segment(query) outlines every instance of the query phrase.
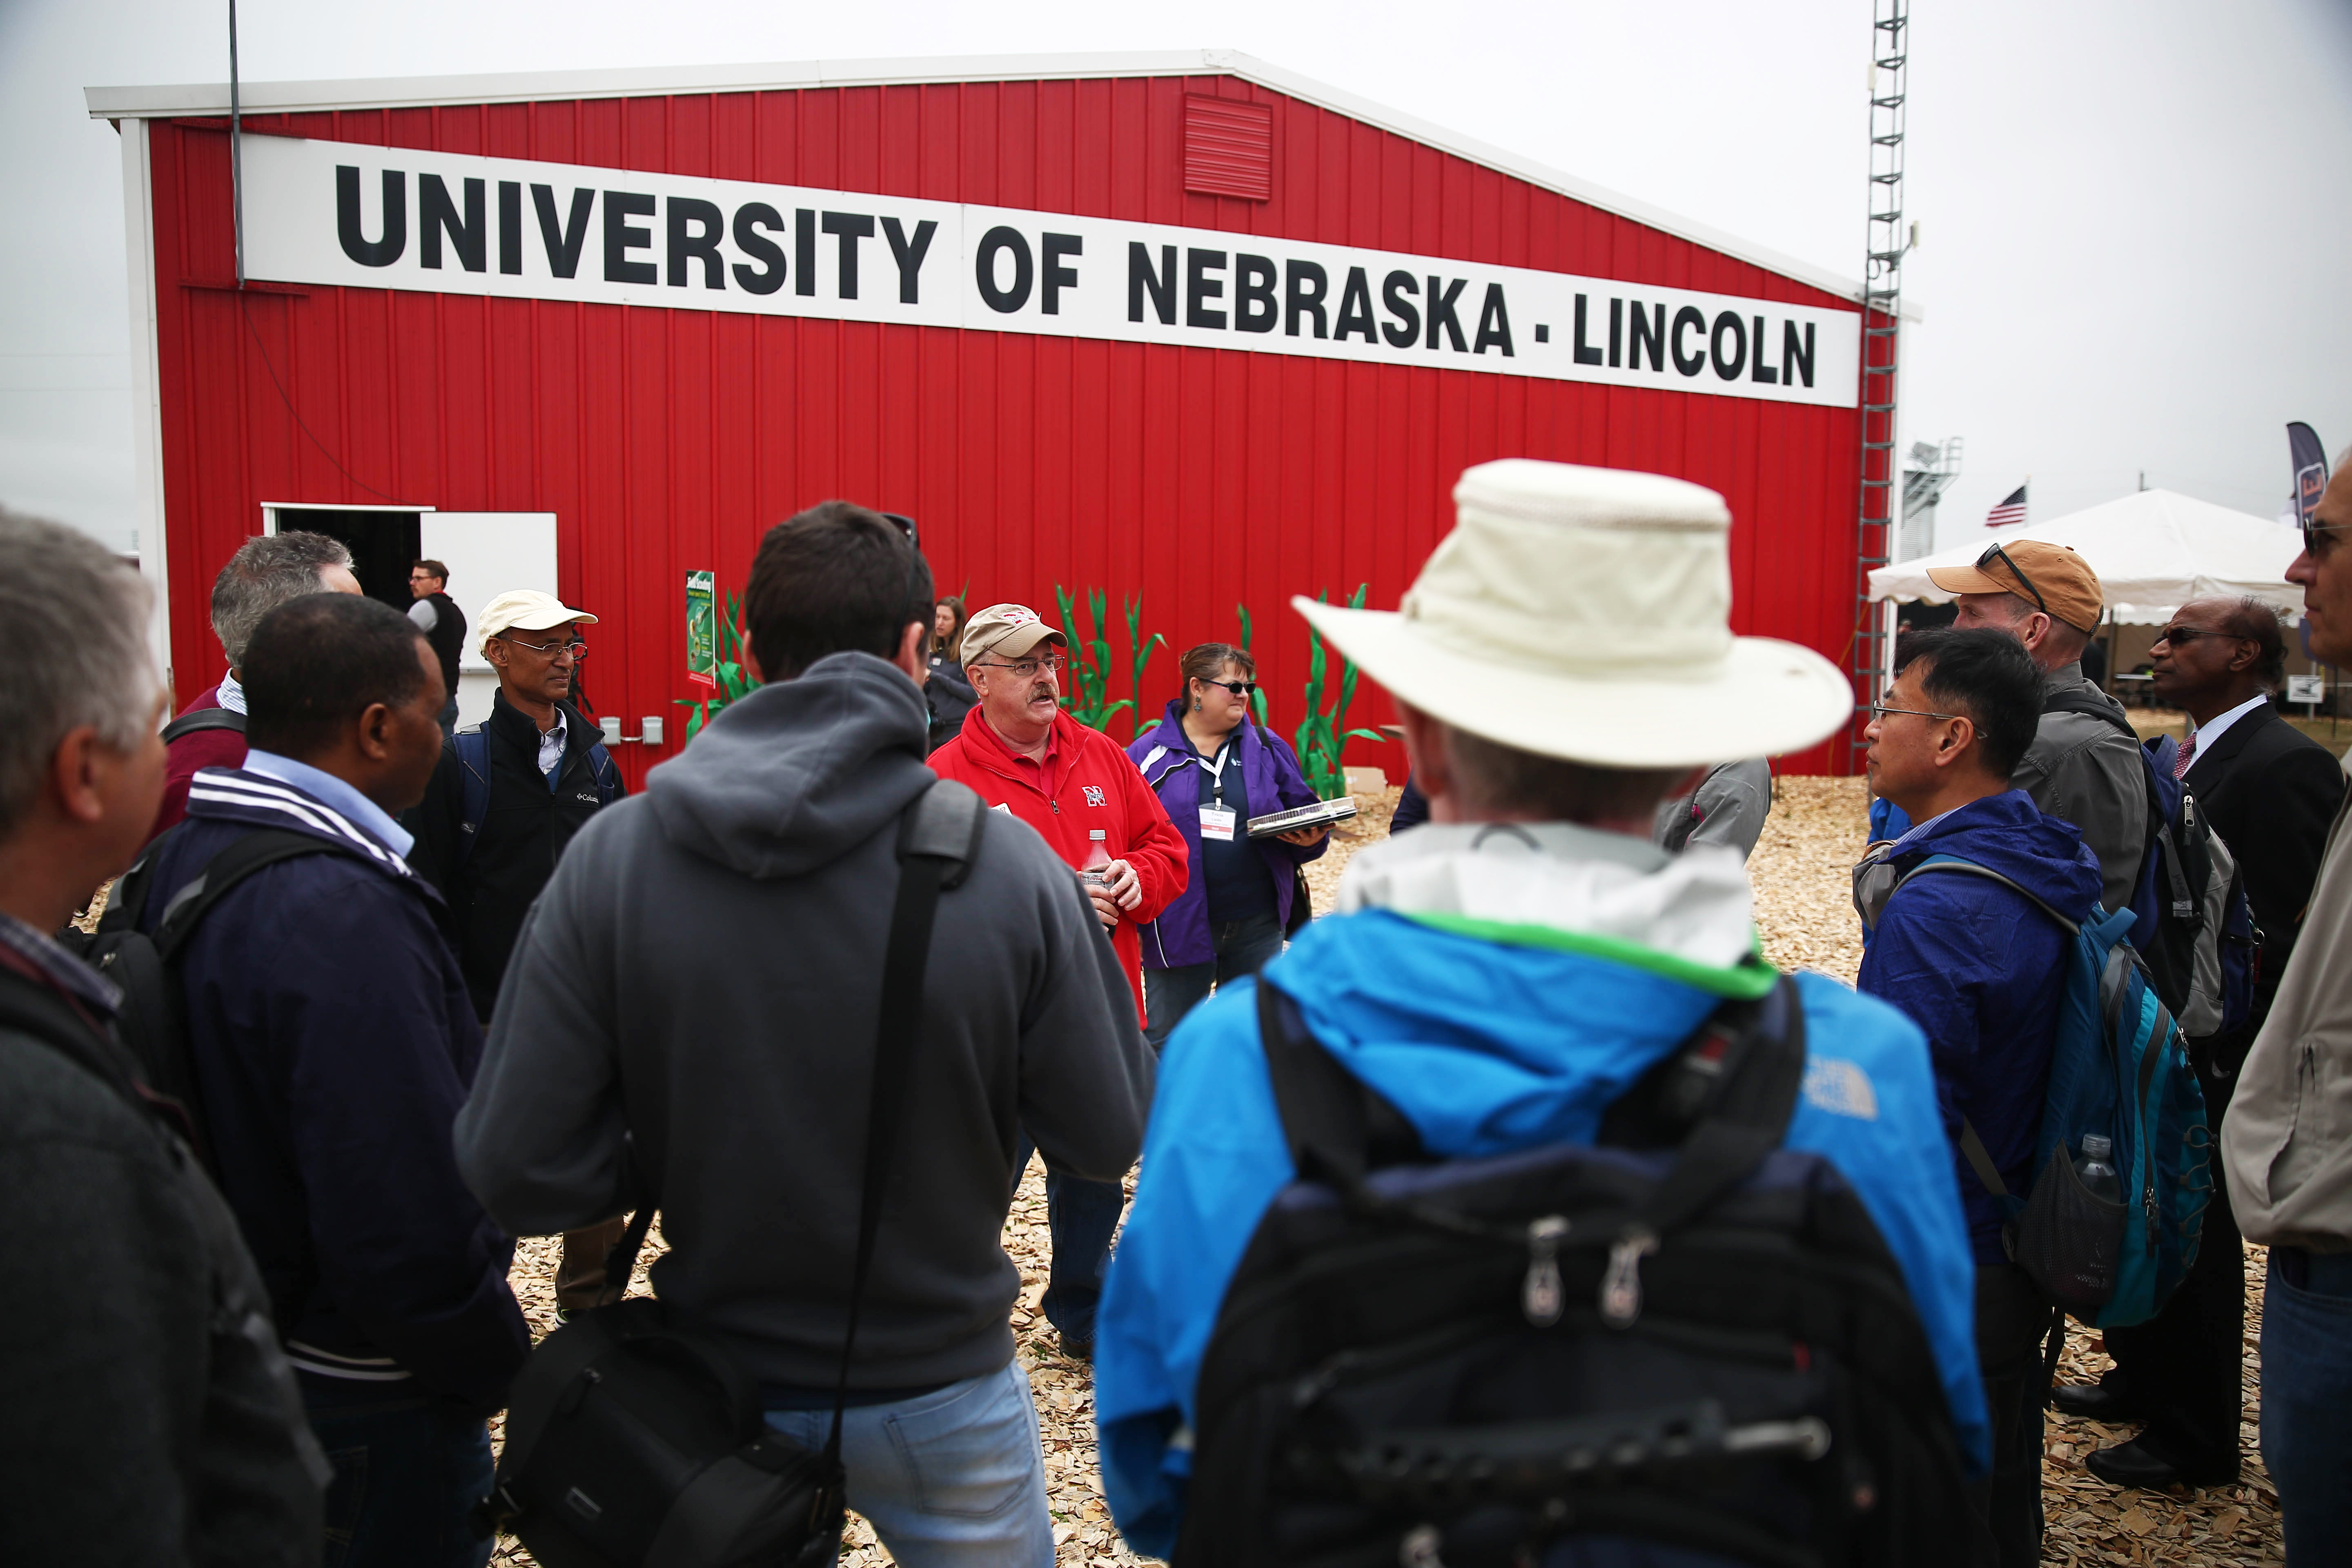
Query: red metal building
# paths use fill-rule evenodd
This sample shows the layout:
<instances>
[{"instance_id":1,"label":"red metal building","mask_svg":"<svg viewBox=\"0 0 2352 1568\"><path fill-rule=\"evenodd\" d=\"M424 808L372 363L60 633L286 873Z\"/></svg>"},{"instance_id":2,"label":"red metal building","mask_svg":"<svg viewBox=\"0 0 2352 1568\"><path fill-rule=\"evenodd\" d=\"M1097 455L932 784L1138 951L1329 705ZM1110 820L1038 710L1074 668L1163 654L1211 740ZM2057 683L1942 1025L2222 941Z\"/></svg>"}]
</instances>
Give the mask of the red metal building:
<instances>
[{"instance_id":1,"label":"red metal building","mask_svg":"<svg viewBox=\"0 0 2352 1568\"><path fill-rule=\"evenodd\" d=\"M88 100L124 138L147 557L164 588L166 656L184 700L223 670L204 612L214 573L242 539L285 521L338 529L387 562L425 545L449 555L467 610L530 573L600 616L585 684L600 715L667 717L673 747L686 681L684 574L712 569L721 594L740 586L761 531L812 501L841 495L918 518L942 590L1051 607L1055 584L1141 595L1143 625L1176 645L1236 637L1235 603L1249 605L1277 727L1297 724L1307 639L1288 595L1370 584L1370 604L1392 605L1451 519L1450 487L1464 466L1513 454L1647 469L1703 482L1729 499L1738 627L1805 642L1841 662L1852 635L1858 447L1856 285L1246 58L1215 52L251 85L243 89L246 277L239 291L226 88L91 89ZM1175 689L1166 653L1147 678L1147 714ZM1826 744L1790 764L1820 772L1844 761ZM1401 767L1402 755L1360 742L1352 759ZM621 747L633 775L668 748Z\"/></svg>"}]
</instances>

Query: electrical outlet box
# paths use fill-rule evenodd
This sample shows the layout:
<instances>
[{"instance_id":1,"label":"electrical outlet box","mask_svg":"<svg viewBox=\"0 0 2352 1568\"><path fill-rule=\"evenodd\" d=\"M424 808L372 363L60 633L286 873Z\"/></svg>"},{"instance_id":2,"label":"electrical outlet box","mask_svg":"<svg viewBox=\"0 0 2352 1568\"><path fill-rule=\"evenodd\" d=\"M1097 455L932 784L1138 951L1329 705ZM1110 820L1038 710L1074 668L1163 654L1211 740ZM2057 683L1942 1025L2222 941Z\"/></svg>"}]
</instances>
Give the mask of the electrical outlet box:
<instances>
[{"instance_id":1,"label":"electrical outlet box","mask_svg":"<svg viewBox=\"0 0 2352 1568\"><path fill-rule=\"evenodd\" d=\"M656 716L647 716L641 719L641 742L649 746L659 746L664 744L664 718Z\"/></svg>"},{"instance_id":2,"label":"electrical outlet box","mask_svg":"<svg viewBox=\"0 0 2352 1568\"><path fill-rule=\"evenodd\" d=\"M623 740L620 719L613 717L599 717L598 723L603 742L609 746L620 743Z\"/></svg>"}]
</instances>

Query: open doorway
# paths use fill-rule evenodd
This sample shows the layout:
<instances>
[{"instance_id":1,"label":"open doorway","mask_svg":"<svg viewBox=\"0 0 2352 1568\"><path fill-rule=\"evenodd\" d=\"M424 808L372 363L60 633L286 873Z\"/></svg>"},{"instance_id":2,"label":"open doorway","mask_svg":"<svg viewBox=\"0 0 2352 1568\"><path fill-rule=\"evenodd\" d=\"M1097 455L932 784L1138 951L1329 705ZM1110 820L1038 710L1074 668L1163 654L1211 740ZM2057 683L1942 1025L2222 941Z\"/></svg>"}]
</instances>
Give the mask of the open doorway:
<instances>
[{"instance_id":1,"label":"open doorway","mask_svg":"<svg viewBox=\"0 0 2352 1568\"><path fill-rule=\"evenodd\" d=\"M408 574L421 552L421 512L414 510L341 510L282 507L271 509L277 532L301 531L327 535L345 544L353 557L354 572L365 594L405 614L413 601Z\"/></svg>"}]
</instances>

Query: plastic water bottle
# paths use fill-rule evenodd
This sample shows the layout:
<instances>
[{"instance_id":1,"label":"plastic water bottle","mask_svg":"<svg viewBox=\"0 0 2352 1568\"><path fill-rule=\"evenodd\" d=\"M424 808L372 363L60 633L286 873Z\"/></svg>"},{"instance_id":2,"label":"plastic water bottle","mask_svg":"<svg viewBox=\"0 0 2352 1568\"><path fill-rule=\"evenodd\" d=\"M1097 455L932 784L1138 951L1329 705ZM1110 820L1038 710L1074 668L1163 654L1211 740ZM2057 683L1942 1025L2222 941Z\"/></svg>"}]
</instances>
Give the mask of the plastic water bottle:
<instances>
[{"instance_id":1,"label":"plastic water bottle","mask_svg":"<svg viewBox=\"0 0 2352 1568\"><path fill-rule=\"evenodd\" d=\"M2122 1196L2119 1174L2111 1162L2112 1141L2105 1135L2086 1134L2082 1141L2082 1152L2076 1167L2078 1176L2085 1189L2093 1195L2110 1204L2121 1204Z\"/></svg>"},{"instance_id":2,"label":"plastic water bottle","mask_svg":"<svg viewBox=\"0 0 2352 1568\"><path fill-rule=\"evenodd\" d=\"M1107 885L1108 879L1108 868L1112 860L1107 847L1107 830L1097 828L1089 831L1089 844L1087 856L1078 873L1080 881L1089 887L1099 887Z\"/></svg>"}]
</instances>

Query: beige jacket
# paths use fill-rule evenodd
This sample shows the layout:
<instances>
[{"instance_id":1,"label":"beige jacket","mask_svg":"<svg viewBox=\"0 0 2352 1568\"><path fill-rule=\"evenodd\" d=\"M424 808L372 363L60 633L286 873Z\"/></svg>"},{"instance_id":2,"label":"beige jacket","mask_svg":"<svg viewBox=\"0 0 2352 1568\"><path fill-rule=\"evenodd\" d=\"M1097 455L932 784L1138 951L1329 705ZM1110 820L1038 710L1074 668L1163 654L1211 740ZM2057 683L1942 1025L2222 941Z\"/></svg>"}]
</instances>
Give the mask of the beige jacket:
<instances>
[{"instance_id":1,"label":"beige jacket","mask_svg":"<svg viewBox=\"0 0 2352 1568\"><path fill-rule=\"evenodd\" d=\"M2271 1011L2243 1065L2222 1131L2221 1154L2235 1218L2246 1238L2259 1243L2294 1245L2326 1253L2352 1251L2352 796L2333 821L2306 918Z\"/></svg>"}]
</instances>

